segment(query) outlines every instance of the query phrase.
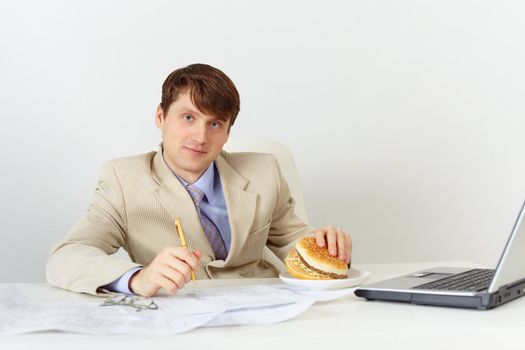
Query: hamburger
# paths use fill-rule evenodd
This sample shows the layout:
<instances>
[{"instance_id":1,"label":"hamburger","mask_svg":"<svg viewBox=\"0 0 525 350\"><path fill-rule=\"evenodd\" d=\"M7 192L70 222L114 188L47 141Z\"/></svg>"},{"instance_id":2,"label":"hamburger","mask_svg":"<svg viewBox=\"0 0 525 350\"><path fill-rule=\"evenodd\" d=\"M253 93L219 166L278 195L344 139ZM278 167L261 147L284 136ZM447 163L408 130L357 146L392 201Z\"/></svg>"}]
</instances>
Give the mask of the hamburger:
<instances>
[{"instance_id":1,"label":"hamburger","mask_svg":"<svg viewBox=\"0 0 525 350\"><path fill-rule=\"evenodd\" d=\"M318 280L343 279L348 278L348 265L342 260L335 256L330 255L327 247L319 247L314 237L308 236L301 239L296 243L296 247L290 251L285 259L285 264L289 273L294 277L299 279Z\"/></svg>"}]
</instances>

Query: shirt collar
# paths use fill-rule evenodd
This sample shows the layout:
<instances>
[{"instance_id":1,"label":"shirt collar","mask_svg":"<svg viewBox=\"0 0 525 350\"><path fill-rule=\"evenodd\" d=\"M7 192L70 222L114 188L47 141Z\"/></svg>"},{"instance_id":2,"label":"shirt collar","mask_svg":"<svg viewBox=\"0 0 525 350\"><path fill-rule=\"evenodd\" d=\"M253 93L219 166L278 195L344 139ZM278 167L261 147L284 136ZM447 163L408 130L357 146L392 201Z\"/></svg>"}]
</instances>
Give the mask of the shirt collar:
<instances>
[{"instance_id":1,"label":"shirt collar","mask_svg":"<svg viewBox=\"0 0 525 350\"><path fill-rule=\"evenodd\" d=\"M204 197L209 203L214 196L214 188L216 175L215 166L215 162L212 162L205 172L201 176L196 182L192 184L192 185L197 187L204 192ZM170 169L171 171L182 184L186 187L190 184L177 175L174 171ZM165 160L163 156L164 162Z\"/></svg>"},{"instance_id":2,"label":"shirt collar","mask_svg":"<svg viewBox=\"0 0 525 350\"><path fill-rule=\"evenodd\" d=\"M214 192L215 176L215 165L213 161L208 168L201 176L193 185L197 187L203 191L206 199L210 202L210 200L213 196Z\"/></svg>"}]
</instances>

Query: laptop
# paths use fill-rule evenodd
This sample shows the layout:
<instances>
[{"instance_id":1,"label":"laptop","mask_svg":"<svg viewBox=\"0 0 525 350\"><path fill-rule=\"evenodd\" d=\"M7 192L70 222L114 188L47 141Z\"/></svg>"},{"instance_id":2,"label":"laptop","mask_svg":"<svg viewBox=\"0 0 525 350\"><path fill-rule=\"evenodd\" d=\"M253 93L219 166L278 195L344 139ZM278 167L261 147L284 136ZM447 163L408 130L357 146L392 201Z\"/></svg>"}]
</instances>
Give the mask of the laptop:
<instances>
[{"instance_id":1,"label":"laptop","mask_svg":"<svg viewBox=\"0 0 525 350\"><path fill-rule=\"evenodd\" d=\"M393 301L427 305L458 307L486 310L499 306L522 296L525 292L525 225L524 221L525 207L525 202L522 207L497 265L496 269L482 269L438 267L421 271L360 287L355 290L355 295L371 300Z\"/></svg>"}]
</instances>

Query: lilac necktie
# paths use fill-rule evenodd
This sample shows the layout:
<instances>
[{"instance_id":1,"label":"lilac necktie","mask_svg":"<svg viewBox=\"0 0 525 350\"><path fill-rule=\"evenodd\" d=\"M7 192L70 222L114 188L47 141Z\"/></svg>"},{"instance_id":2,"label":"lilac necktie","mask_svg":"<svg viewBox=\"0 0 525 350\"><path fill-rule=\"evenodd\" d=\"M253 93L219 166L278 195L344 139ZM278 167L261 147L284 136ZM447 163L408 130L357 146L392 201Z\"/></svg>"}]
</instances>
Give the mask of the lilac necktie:
<instances>
[{"instance_id":1,"label":"lilac necktie","mask_svg":"<svg viewBox=\"0 0 525 350\"><path fill-rule=\"evenodd\" d=\"M192 185L187 185L187 190L194 202L201 225L206 236L211 245L217 260L225 260L227 255L224 243L220 234L217 228L209 218L205 214L201 212L200 204L204 196L204 192L197 187Z\"/></svg>"}]
</instances>

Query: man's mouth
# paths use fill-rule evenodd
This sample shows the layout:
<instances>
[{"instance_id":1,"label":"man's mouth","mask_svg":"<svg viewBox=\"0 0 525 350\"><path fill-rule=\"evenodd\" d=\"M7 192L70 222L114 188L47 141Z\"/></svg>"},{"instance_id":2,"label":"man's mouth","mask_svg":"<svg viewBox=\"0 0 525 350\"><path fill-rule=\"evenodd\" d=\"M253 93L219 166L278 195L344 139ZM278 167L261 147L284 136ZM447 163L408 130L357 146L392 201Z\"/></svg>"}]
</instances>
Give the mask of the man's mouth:
<instances>
[{"instance_id":1,"label":"man's mouth","mask_svg":"<svg viewBox=\"0 0 525 350\"><path fill-rule=\"evenodd\" d=\"M207 152L206 150L192 147L184 146L185 149L193 153L200 154L206 154Z\"/></svg>"}]
</instances>

